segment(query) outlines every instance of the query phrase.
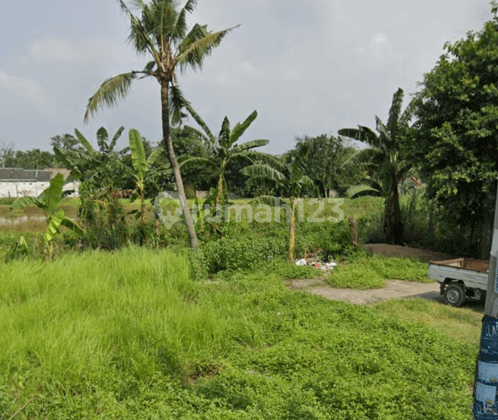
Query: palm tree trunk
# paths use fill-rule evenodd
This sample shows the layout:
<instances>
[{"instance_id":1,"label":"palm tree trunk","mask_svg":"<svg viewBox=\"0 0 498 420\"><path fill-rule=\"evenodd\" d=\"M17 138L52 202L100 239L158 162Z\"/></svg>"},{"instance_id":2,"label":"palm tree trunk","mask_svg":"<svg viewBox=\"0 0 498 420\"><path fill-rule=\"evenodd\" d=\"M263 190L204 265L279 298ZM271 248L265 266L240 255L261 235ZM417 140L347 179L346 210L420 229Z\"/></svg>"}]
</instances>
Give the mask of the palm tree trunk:
<instances>
[{"instance_id":1,"label":"palm tree trunk","mask_svg":"<svg viewBox=\"0 0 498 420\"><path fill-rule=\"evenodd\" d=\"M169 97L169 81L165 80L160 80L161 88L162 121L163 137L168 158L173 171L178 192L183 205L182 206L184 219L190 239L191 246L195 251L199 245L192 218L189 209L186 197L183 183L181 175L174 151L170 135Z\"/></svg>"},{"instance_id":2,"label":"palm tree trunk","mask_svg":"<svg viewBox=\"0 0 498 420\"><path fill-rule=\"evenodd\" d=\"M295 200L292 196L290 202L291 213L291 217L289 229L289 239L288 256L289 262L293 262L295 258L296 244L296 205Z\"/></svg>"},{"instance_id":3,"label":"palm tree trunk","mask_svg":"<svg viewBox=\"0 0 498 420\"><path fill-rule=\"evenodd\" d=\"M404 245L403 230L403 225L399 201L398 182L398 175L393 167L391 175L392 177L391 187L386 202L386 215L384 227L384 231L386 238L386 242L391 244L400 245Z\"/></svg>"}]
</instances>

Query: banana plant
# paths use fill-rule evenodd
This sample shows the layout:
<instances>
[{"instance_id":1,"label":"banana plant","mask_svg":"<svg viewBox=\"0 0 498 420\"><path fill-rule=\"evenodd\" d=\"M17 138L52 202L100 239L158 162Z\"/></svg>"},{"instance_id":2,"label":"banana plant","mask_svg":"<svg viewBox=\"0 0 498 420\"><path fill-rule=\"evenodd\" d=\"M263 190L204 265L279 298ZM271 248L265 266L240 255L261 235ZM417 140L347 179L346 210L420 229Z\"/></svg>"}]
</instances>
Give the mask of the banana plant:
<instances>
[{"instance_id":1,"label":"banana plant","mask_svg":"<svg viewBox=\"0 0 498 420\"><path fill-rule=\"evenodd\" d=\"M63 209L57 210L60 203L63 192L64 178L62 174L57 174L50 182L50 186L44 190L40 198L30 197L23 197L19 198L12 204L11 209L14 210L30 205L34 205L43 211L46 217L47 227L43 237L46 247L46 255L48 263L52 261L53 251L53 240L60 232L61 225L66 227L77 234L81 236L84 232L82 228L70 219L66 217Z\"/></svg>"},{"instance_id":2,"label":"banana plant","mask_svg":"<svg viewBox=\"0 0 498 420\"><path fill-rule=\"evenodd\" d=\"M129 144L132 160L133 172L128 168L135 181L135 189L132 197L138 197L140 200L140 212L136 212L138 218L140 218L143 225L146 223L145 200L145 181L149 172L151 167L163 151L162 148L157 148L146 158L143 140L139 132L134 129L130 129L129 134Z\"/></svg>"},{"instance_id":3,"label":"banana plant","mask_svg":"<svg viewBox=\"0 0 498 420\"><path fill-rule=\"evenodd\" d=\"M290 218L288 248L288 258L290 262L294 262L296 251L296 212L302 191L305 189L316 191L316 187L311 179L305 175L305 168L302 159L298 157L292 157L288 163L282 164L275 159L273 163L274 168L268 164L254 164L242 169L241 173L249 177L248 184L259 185L265 183L276 184L288 198L290 210ZM259 202L268 205L276 206L280 204L280 199L274 196L266 195L257 198L252 202Z\"/></svg>"},{"instance_id":4,"label":"banana plant","mask_svg":"<svg viewBox=\"0 0 498 420\"><path fill-rule=\"evenodd\" d=\"M94 148L88 139L79 131L75 128L75 135L82 147L83 151L71 150L67 151L55 146L54 151L56 158L68 168L72 170L72 176L79 179L83 182L88 183L93 185L94 189L103 189L113 185L113 181L116 177L116 168L120 159L128 151L128 147L118 151L114 150L117 142L125 127L121 126L109 141L109 135L106 129L102 126L96 133L98 148Z\"/></svg>"},{"instance_id":5,"label":"banana plant","mask_svg":"<svg viewBox=\"0 0 498 420\"><path fill-rule=\"evenodd\" d=\"M228 194L228 188L225 176L227 167L231 161L241 158L246 160L247 164L253 164L255 159L264 159L268 156L263 153L256 152L253 149L267 145L270 141L264 139L254 140L239 144L237 142L257 117L257 110L253 111L242 123L238 123L231 129L228 117L224 118L220 132L217 137L214 135L203 120L194 110L190 104L184 102L185 107L197 124L202 128L202 132L192 127L186 126L199 138L206 149L206 153L207 157L188 157L180 160L180 168L184 168L191 165L200 164L210 166L218 177L216 199L215 204L223 204L224 199Z\"/></svg>"}]
</instances>

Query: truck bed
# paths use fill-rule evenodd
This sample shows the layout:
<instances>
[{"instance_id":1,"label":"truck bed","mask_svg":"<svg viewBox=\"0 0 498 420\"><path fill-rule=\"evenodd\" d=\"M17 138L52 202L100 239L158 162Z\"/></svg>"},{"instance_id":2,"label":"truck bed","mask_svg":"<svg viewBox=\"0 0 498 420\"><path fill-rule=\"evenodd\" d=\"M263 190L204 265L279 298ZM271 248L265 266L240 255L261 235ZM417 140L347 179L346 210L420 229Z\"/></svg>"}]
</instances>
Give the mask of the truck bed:
<instances>
[{"instance_id":1,"label":"truck bed","mask_svg":"<svg viewBox=\"0 0 498 420\"><path fill-rule=\"evenodd\" d=\"M429 277L441 283L448 279L458 280L463 281L466 287L471 288L477 288L483 290L487 289L489 262L484 260L479 260L464 258L459 258L457 259L429 262Z\"/></svg>"},{"instance_id":2,"label":"truck bed","mask_svg":"<svg viewBox=\"0 0 498 420\"><path fill-rule=\"evenodd\" d=\"M439 261L434 261L436 262L431 261L430 264L451 267L459 269L463 269L482 272L487 273L489 269L489 261L472 259L468 258L460 258L456 259L447 260Z\"/></svg>"}]
</instances>

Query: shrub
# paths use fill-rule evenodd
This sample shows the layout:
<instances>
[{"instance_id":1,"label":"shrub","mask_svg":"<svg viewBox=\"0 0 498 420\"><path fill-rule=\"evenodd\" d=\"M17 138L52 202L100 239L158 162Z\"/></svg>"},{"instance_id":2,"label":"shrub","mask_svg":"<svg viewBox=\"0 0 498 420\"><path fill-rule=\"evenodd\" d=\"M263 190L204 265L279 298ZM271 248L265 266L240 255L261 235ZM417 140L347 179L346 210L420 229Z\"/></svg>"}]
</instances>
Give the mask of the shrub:
<instances>
[{"instance_id":1,"label":"shrub","mask_svg":"<svg viewBox=\"0 0 498 420\"><path fill-rule=\"evenodd\" d=\"M209 242L204 245L202 249L202 262L208 274L213 274L225 270L233 271L253 269L272 259L276 256L282 254L283 250L279 249L278 241L274 241L267 238L259 238L247 235L238 237L226 236L218 240Z\"/></svg>"}]
</instances>

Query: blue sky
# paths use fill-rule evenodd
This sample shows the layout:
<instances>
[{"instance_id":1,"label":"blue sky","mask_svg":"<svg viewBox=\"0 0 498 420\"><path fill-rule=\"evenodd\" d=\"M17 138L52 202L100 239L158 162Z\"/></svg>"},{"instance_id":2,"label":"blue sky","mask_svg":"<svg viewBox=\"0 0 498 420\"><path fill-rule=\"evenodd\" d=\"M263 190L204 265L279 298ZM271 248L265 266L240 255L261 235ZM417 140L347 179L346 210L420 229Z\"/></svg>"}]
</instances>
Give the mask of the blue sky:
<instances>
[{"instance_id":1,"label":"blue sky","mask_svg":"<svg viewBox=\"0 0 498 420\"><path fill-rule=\"evenodd\" d=\"M206 61L202 72L180 76L180 83L188 99L213 131L217 132L226 114L233 124L244 119L256 108L260 114L241 141L263 138L271 141L266 151L281 153L293 147L295 136L327 134L335 135L340 128L361 125L373 126L375 114L385 119L395 90L401 86L408 95L415 92L424 74L432 69L443 52L444 43L462 38L470 30L479 30L485 21L491 18L489 0L420 0L416 2L388 0L200 0L191 22L207 23L214 30L241 24ZM81 2L62 0L0 2L0 143L14 143L16 149L49 148L51 137L79 129L90 139L94 139L97 128L104 125L112 133L120 126L135 128L152 142L161 139L159 91L157 82L142 80L135 83L128 98L116 108L102 111L88 124L83 124L83 116L88 99L104 79L119 73L142 68L147 60L136 56L127 42L128 21L114 0L88 0Z\"/></svg>"}]
</instances>

